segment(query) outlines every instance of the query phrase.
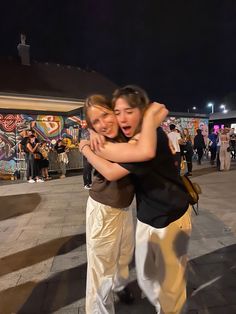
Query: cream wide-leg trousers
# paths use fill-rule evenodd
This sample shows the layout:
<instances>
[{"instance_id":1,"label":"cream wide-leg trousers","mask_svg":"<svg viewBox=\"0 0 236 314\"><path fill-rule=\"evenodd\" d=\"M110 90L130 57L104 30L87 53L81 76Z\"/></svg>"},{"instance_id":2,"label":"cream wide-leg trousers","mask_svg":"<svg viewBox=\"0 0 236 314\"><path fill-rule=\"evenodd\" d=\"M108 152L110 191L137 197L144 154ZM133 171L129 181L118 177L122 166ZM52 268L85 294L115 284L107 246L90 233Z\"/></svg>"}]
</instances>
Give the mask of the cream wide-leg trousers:
<instances>
[{"instance_id":1,"label":"cream wide-leg trousers","mask_svg":"<svg viewBox=\"0 0 236 314\"><path fill-rule=\"evenodd\" d=\"M186 301L186 280L185 275L187 260L187 251L189 239L191 231L191 207L188 210L181 218L164 228L158 229L150 226L139 221L137 222L136 237L136 247L135 251L137 278L139 285L149 300L156 308L158 314L180 314Z\"/></svg>"},{"instance_id":2,"label":"cream wide-leg trousers","mask_svg":"<svg viewBox=\"0 0 236 314\"><path fill-rule=\"evenodd\" d=\"M112 291L121 291L127 284L129 274L129 270L128 266L133 257L134 245L134 232L132 212L130 208L124 209L117 209L97 202L90 197L87 202L86 221L86 235L87 257L87 275L86 298L86 314L114 314L114 305Z\"/></svg>"},{"instance_id":3,"label":"cream wide-leg trousers","mask_svg":"<svg viewBox=\"0 0 236 314\"><path fill-rule=\"evenodd\" d=\"M220 163L220 170L228 170L230 169L231 159L231 153L227 151L227 149L229 146L229 141L222 141L221 143L219 155Z\"/></svg>"}]
</instances>

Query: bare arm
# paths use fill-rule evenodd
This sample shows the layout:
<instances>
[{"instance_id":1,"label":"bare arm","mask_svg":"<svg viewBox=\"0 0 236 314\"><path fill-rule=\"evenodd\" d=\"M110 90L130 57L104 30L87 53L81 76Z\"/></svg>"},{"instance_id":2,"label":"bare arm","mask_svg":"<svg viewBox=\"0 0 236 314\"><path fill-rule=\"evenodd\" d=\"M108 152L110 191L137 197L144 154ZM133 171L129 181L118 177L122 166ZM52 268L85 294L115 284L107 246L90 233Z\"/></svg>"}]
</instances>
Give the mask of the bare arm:
<instances>
[{"instance_id":1,"label":"bare arm","mask_svg":"<svg viewBox=\"0 0 236 314\"><path fill-rule=\"evenodd\" d=\"M145 115L143 120L142 129L139 140L134 146L130 143L107 143L102 147L98 150L96 150L96 154L101 157L110 160L117 162L139 162L147 160L154 158L156 153L157 141L156 128L159 127L168 114L168 110L162 105L155 103L150 106Z\"/></svg>"},{"instance_id":2,"label":"bare arm","mask_svg":"<svg viewBox=\"0 0 236 314\"><path fill-rule=\"evenodd\" d=\"M115 181L129 174L129 171L125 169L116 163L113 163L98 156L94 153L93 153L88 144L84 144L84 146L81 146L83 155L87 158L90 164L109 181Z\"/></svg>"},{"instance_id":3,"label":"bare arm","mask_svg":"<svg viewBox=\"0 0 236 314\"><path fill-rule=\"evenodd\" d=\"M21 154L22 151L22 144L20 142L18 145L18 149Z\"/></svg>"},{"instance_id":4,"label":"bare arm","mask_svg":"<svg viewBox=\"0 0 236 314\"><path fill-rule=\"evenodd\" d=\"M104 147L104 145L106 141L105 137L102 135L97 133L93 130L89 129L90 136L89 140L90 142L90 146L93 151L101 149L100 148L100 147Z\"/></svg>"},{"instance_id":5,"label":"bare arm","mask_svg":"<svg viewBox=\"0 0 236 314\"><path fill-rule=\"evenodd\" d=\"M32 147L30 143L27 144L27 149L32 153L33 153L37 150L39 143L36 144L34 148Z\"/></svg>"},{"instance_id":6,"label":"bare arm","mask_svg":"<svg viewBox=\"0 0 236 314\"><path fill-rule=\"evenodd\" d=\"M174 155L176 152L174 147L170 139L169 138L168 144L169 142L169 147L170 149L172 154Z\"/></svg>"}]
</instances>

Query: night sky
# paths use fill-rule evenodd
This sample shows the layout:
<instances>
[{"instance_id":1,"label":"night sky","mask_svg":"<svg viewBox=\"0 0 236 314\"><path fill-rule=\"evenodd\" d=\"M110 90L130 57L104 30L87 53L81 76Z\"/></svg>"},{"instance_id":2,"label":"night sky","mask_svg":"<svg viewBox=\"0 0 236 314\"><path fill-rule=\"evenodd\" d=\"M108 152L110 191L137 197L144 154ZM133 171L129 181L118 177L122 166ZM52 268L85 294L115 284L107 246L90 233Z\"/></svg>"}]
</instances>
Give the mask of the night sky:
<instances>
[{"instance_id":1,"label":"night sky","mask_svg":"<svg viewBox=\"0 0 236 314\"><path fill-rule=\"evenodd\" d=\"M194 106L198 107L199 112L211 112L206 107L207 102L211 101L215 103L216 112L221 103L226 104L229 109L236 109L236 0L135 0L118 1L106 0L71 0L63 1L21 0L16 1L8 0L0 4L0 33L1 39L0 56L18 56L16 47L19 42L19 33L22 31L27 33L27 41L31 46L31 56L32 60L74 65L100 72L119 85L123 85L128 83L137 84L146 89L151 98L163 102L173 111L186 111Z\"/></svg>"}]
</instances>

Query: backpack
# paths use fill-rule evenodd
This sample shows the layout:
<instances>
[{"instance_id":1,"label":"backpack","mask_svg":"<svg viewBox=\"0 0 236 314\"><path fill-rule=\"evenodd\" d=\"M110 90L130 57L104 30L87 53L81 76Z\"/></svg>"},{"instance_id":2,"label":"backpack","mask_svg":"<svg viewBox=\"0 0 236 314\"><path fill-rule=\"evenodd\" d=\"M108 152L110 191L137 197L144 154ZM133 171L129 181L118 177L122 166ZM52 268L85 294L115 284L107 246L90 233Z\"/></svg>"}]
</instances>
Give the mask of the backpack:
<instances>
[{"instance_id":1,"label":"backpack","mask_svg":"<svg viewBox=\"0 0 236 314\"><path fill-rule=\"evenodd\" d=\"M195 213L197 216L199 213L198 208L199 194L201 194L201 189L198 183L194 183L190 180L188 176L183 175L181 178L187 193L188 194L189 202L192 206ZM196 205L196 208L193 206Z\"/></svg>"}]
</instances>

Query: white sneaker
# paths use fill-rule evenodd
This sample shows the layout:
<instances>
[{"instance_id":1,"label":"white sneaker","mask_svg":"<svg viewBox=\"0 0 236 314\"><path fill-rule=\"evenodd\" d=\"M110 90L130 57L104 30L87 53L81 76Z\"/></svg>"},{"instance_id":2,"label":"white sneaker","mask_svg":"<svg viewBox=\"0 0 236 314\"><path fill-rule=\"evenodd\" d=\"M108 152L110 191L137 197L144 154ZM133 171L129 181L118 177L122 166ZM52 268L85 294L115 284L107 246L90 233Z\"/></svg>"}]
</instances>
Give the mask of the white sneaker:
<instances>
[{"instance_id":1,"label":"white sneaker","mask_svg":"<svg viewBox=\"0 0 236 314\"><path fill-rule=\"evenodd\" d=\"M90 185L86 185L85 184L84 189L88 190L92 188L91 187Z\"/></svg>"},{"instance_id":2,"label":"white sneaker","mask_svg":"<svg viewBox=\"0 0 236 314\"><path fill-rule=\"evenodd\" d=\"M35 180L31 179L27 181L29 182L27 183L35 183Z\"/></svg>"},{"instance_id":3,"label":"white sneaker","mask_svg":"<svg viewBox=\"0 0 236 314\"><path fill-rule=\"evenodd\" d=\"M43 180L39 178L39 179L36 180L37 183L44 182L44 180Z\"/></svg>"}]
</instances>

